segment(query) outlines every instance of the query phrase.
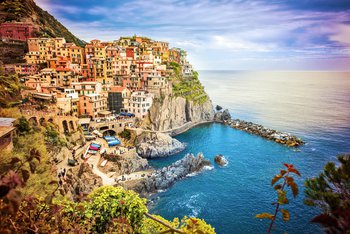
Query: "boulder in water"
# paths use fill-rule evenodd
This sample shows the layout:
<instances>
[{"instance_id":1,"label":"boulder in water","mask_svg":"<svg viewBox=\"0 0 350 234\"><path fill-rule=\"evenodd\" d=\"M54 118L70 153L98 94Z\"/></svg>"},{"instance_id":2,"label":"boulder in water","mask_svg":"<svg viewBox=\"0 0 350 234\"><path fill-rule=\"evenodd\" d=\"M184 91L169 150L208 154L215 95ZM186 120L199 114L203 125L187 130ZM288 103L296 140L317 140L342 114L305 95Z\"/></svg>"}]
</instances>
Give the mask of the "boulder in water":
<instances>
[{"instance_id":1,"label":"boulder in water","mask_svg":"<svg viewBox=\"0 0 350 234\"><path fill-rule=\"evenodd\" d=\"M215 162L216 163L221 166L223 166L227 165L228 161L227 160L223 155L219 154L220 155L215 156L214 160Z\"/></svg>"}]
</instances>

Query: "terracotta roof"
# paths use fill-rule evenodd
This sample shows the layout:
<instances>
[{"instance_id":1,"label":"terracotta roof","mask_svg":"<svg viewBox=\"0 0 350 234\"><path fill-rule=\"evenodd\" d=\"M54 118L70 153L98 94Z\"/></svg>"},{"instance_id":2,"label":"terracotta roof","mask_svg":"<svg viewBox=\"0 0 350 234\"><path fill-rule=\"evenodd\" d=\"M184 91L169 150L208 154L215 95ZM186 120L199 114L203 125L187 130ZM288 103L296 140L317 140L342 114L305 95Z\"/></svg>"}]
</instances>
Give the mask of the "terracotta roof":
<instances>
[{"instance_id":1,"label":"terracotta roof","mask_svg":"<svg viewBox=\"0 0 350 234\"><path fill-rule=\"evenodd\" d=\"M120 86L113 86L110 88L110 92L121 92L125 90L127 88Z\"/></svg>"},{"instance_id":2,"label":"terracotta roof","mask_svg":"<svg viewBox=\"0 0 350 234\"><path fill-rule=\"evenodd\" d=\"M71 69L69 68L56 68L56 71L71 71Z\"/></svg>"}]
</instances>

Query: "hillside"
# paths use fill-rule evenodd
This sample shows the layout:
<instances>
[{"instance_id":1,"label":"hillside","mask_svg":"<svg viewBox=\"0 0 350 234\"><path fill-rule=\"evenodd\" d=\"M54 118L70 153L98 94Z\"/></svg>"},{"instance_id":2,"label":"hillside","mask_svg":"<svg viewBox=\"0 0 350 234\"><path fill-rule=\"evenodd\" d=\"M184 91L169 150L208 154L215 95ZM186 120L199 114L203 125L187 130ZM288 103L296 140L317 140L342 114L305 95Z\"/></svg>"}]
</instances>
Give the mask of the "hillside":
<instances>
[{"instance_id":1,"label":"hillside","mask_svg":"<svg viewBox=\"0 0 350 234\"><path fill-rule=\"evenodd\" d=\"M40 27L40 32L38 36L59 37L63 37L69 42L73 42L78 45L83 46L84 42L75 36L65 27L51 15L46 11L45 11L38 6L36 4L33 0L0 0L0 23L9 22L21 22L25 21L27 22L31 22Z\"/></svg>"},{"instance_id":2,"label":"hillside","mask_svg":"<svg viewBox=\"0 0 350 234\"><path fill-rule=\"evenodd\" d=\"M10 75L8 76L3 73L3 70L0 66L0 109L8 107L15 103L20 101L21 97L20 92L20 84L17 76L15 75Z\"/></svg>"}]
</instances>

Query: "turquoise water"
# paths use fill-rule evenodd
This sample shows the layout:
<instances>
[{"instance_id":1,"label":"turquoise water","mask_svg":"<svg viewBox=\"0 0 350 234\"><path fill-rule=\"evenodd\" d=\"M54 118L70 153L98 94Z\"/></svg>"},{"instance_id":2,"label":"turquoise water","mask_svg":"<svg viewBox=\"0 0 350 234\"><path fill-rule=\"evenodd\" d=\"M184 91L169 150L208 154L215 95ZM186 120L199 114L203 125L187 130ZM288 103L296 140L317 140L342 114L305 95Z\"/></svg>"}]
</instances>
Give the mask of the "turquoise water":
<instances>
[{"instance_id":1,"label":"turquoise water","mask_svg":"<svg viewBox=\"0 0 350 234\"><path fill-rule=\"evenodd\" d=\"M350 73L310 72L235 72L201 71L200 77L214 103L229 108L233 116L239 118L256 122L276 129L293 133L303 138L308 143L297 151L253 135L218 124L211 124L201 125L175 138L187 144L186 150L176 155L163 159L152 160L151 164L158 168L167 165L183 157L185 153L194 153L203 152L205 156L212 161L215 155L221 153L229 160L228 166L221 168L215 165L213 170L205 171L195 176L184 179L166 191L158 194L159 198L151 212L159 214L169 219L186 215L202 218L215 227L218 233L265 233L268 225L268 221L262 221L254 218L255 214L263 212L272 212L274 207L270 204L275 200L275 194L270 184L271 179L282 167L283 162L294 164L301 172L302 178L297 180L300 187L300 195L295 199L290 199L290 204L285 207L291 211L291 221L286 223L277 222L275 233L321 233L321 229L316 225L310 224L309 220L317 213L317 209L303 205L303 179L317 175L321 171L325 163L331 160L335 160L335 156L340 153L350 152Z\"/></svg>"}]
</instances>

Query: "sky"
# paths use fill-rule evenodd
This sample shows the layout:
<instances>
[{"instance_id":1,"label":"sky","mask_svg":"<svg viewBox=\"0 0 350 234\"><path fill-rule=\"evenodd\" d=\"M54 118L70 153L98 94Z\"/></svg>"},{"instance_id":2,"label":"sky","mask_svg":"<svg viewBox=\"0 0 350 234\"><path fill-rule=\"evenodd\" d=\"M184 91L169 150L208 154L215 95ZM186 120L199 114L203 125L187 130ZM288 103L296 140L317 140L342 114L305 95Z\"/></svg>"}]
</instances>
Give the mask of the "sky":
<instances>
[{"instance_id":1,"label":"sky","mask_svg":"<svg viewBox=\"0 0 350 234\"><path fill-rule=\"evenodd\" d=\"M188 59L197 70L350 70L350 0L179 0L129 0L125 1L115 0L34 0L38 5L49 12L62 23L74 34L81 39L88 41L95 39L106 41L112 41L122 36L140 35L150 37L155 40L169 41L171 47L179 47L188 51Z\"/></svg>"}]
</instances>

